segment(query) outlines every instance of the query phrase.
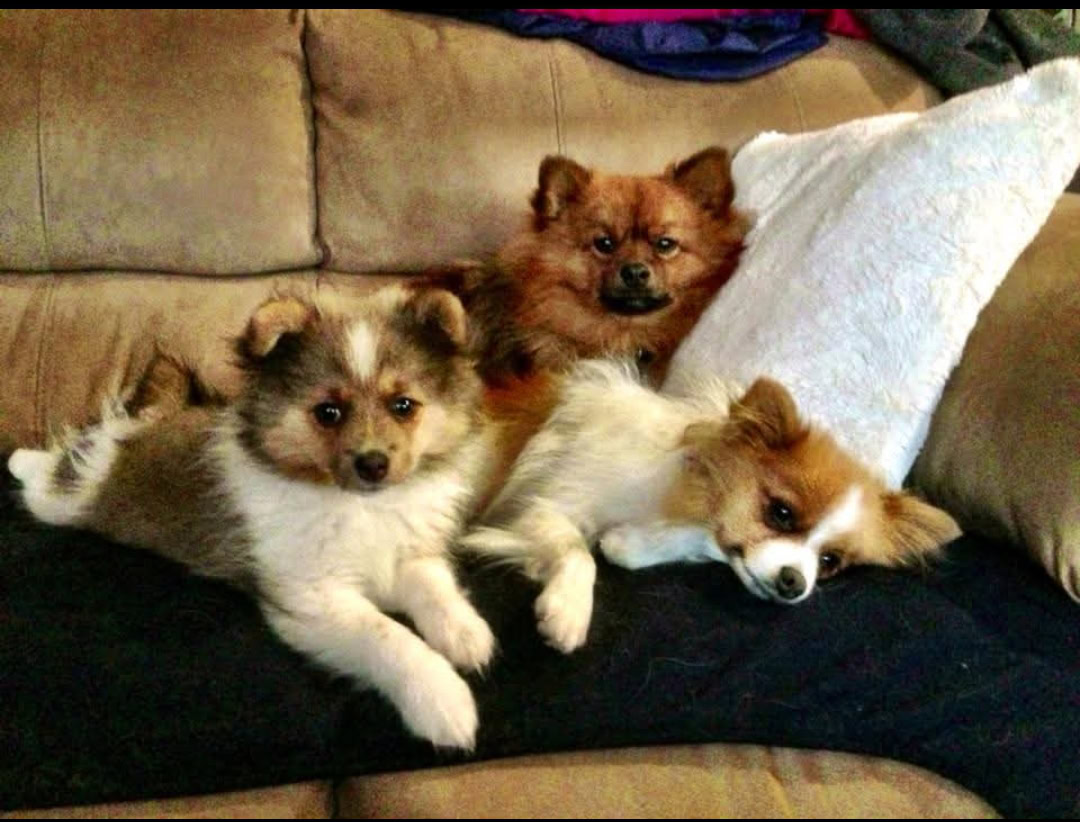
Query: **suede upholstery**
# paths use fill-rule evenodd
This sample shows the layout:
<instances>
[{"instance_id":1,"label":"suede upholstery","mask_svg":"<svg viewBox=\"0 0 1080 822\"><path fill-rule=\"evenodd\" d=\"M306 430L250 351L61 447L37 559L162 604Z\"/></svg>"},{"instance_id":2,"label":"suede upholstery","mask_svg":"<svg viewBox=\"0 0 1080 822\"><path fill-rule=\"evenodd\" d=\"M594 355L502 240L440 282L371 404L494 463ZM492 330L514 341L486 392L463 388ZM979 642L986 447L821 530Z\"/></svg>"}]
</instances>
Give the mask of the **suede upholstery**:
<instances>
[{"instance_id":1,"label":"suede upholstery","mask_svg":"<svg viewBox=\"0 0 1080 822\"><path fill-rule=\"evenodd\" d=\"M329 255L325 264L338 270L362 272L378 267L417 267L482 254L501 243L522 219L522 210L535 183L536 166L546 153L565 153L584 163L623 173L661 172L667 164L714 143L734 148L763 129L806 130L885 111L921 110L939 98L896 61L884 61L864 44L838 40L809 57L752 80L723 86L644 76L562 41L522 40L495 29L429 16L397 13L374 16L321 10L310 12L305 40L310 64L316 127L320 234Z\"/></svg>"},{"instance_id":2,"label":"suede upholstery","mask_svg":"<svg viewBox=\"0 0 1080 822\"><path fill-rule=\"evenodd\" d=\"M888 760L833 752L718 744L530 756L487 763L396 774L357 777L342 783L337 792L339 813L356 818L405 818L446 817L461 807L478 818L555 817L571 814L581 817L696 818L998 818L994 810L975 795L921 768Z\"/></svg>"},{"instance_id":3,"label":"suede upholstery","mask_svg":"<svg viewBox=\"0 0 1080 822\"><path fill-rule=\"evenodd\" d=\"M1024 545L1071 597L1080 603L1080 288L1080 247L1076 244L1080 222L1080 195L1065 195L1040 235L1018 261L981 316L968 341L964 358L953 374L937 410L929 438L912 473L913 482L956 515L966 527Z\"/></svg>"},{"instance_id":4,"label":"suede upholstery","mask_svg":"<svg viewBox=\"0 0 1080 822\"><path fill-rule=\"evenodd\" d=\"M156 10L148 11L0 11L0 52L15 56L0 67L0 179L15 182L0 198L4 241L0 246L0 268L42 270L109 268L209 274L244 273L310 266L321 259L315 240L315 200L309 105L301 40L303 16L296 10L224 12Z\"/></svg>"}]
</instances>

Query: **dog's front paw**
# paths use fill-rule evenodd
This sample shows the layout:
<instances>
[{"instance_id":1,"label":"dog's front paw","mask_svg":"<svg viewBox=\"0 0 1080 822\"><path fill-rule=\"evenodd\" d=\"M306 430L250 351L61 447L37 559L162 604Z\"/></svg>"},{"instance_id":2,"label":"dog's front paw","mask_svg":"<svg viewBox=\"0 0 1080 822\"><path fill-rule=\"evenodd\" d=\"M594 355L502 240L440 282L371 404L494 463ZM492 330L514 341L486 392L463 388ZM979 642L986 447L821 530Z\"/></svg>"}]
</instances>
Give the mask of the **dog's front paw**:
<instances>
[{"instance_id":1,"label":"dog's front paw","mask_svg":"<svg viewBox=\"0 0 1080 822\"><path fill-rule=\"evenodd\" d=\"M494 651L495 637L485 620L469 606L447 613L444 619L429 628L424 637L432 647L447 657L456 667L468 671L477 671L482 669L489 663Z\"/></svg>"},{"instance_id":2,"label":"dog's front paw","mask_svg":"<svg viewBox=\"0 0 1080 822\"><path fill-rule=\"evenodd\" d=\"M641 552L642 542L638 528L624 525L611 528L600 537L599 544L600 551L610 563L624 568L633 569L640 567L639 558Z\"/></svg>"},{"instance_id":3,"label":"dog's front paw","mask_svg":"<svg viewBox=\"0 0 1080 822\"><path fill-rule=\"evenodd\" d=\"M478 715L474 699L467 684L443 656L431 652L430 657L404 686L399 702L399 707L406 725L413 734L431 741L435 746L459 748L470 751L474 748L478 722Z\"/></svg>"},{"instance_id":4,"label":"dog's front paw","mask_svg":"<svg viewBox=\"0 0 1080 822\"><path fill-rule=\"evenodd\" d=\"M584 645L590 625L593 605L593 586L595 579L595 565L593 573L582 576L563 574L555 576L536 600L535 607L539 632L551 646L564 653L569 653Z\"/></svg>"}]
</instances>

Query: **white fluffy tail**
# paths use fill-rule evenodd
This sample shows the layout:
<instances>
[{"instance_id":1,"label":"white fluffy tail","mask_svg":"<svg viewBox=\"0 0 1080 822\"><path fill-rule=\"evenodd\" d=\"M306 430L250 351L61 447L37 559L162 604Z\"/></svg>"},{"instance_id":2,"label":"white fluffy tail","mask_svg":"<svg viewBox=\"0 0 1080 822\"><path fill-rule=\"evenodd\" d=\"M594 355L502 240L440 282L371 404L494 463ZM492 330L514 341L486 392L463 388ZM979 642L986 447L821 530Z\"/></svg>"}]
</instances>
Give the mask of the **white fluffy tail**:
<instances>
[{"instance_id":1,"label":"white fluffy tail","mask_svg":"<svg viewBox=\"0 0 1080 822\"><path fill-rule=\"evenodd\" d=\"M23 486L20 493L23 503L33 515L44 522L55 525L80 525L99 490L111 471L121 443L146 424L128 417L118 402L106 402L102 422L80 430L70 430L48 450L18 449L8 459L8 470Z\"/></svg>"},{"instance_id":2,"label":"white fluffy tail","mask_svg":"<svg viewBox=\"0 0 1080 822\"><path fill-rule=\"evenodd\" d=\"M492 527L477 527L458 540L458 547L485 557L523 565L536 551L536 542L516 532Z\"/></svg>"},{"instance_id":3,"label":"white fluffy tail","mask_svg":"<svg viewBox=\"0 0 1080 822\"><path fill-rule=\"evenodd\" d=\"M38 519L52 525L77 525L84 509L82 502L77 496L66 489L58 478L60 474L58 467L66 452L59 450L49 451L26 449L18 449L8 459L8 470L22 485L19 495L26 508Z\"/></svg>"}]
</instances>

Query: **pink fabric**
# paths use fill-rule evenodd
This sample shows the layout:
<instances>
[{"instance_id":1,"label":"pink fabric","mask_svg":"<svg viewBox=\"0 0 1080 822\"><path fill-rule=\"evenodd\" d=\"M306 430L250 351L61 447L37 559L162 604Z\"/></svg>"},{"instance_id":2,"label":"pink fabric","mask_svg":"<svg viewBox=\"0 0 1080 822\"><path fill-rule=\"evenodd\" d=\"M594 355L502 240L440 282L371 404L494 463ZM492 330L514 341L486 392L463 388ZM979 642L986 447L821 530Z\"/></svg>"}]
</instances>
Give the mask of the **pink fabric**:
<instances>
[{"instance_id":1,"label":"pink fabric","mask_svg":"<svg viewBox=\"0 0 1080 822\"><path fill-rule=\"evenodd\" d=\"M809 10L813 13L818 12L825 12L827 16L825 26L826 31L843 36L860 39L870 39L870 32L853 14L850 9L827 9L823 10Z\"/></svg>"},{"instance_id":2,"label":"pink fabric","mask_svg":"<svg viewBox=\"0 0 1080 822\"><path fill-rule=\"evenodd\" d=\"M555 14L605 24L636 23L653 21L666 22L740 16L751 14L768 13L779 10L765 9L520 9L519 11L530 13ZM806 9L809 13L826 15L825 27L828 32L867 40L870 34L854 17L849 9Z\"/></svg>"},{"instance_id":3,"label":"pink fabric","mask_svg":"<svg viewBox=\"0 0 1080 822\"><path fill-rule=\"evenodd\" d=\"M555 14L588 20L596 23L613 24L658 21L656 22L669 22L694 19L704 19L723 16L734 16L760 10L728 9L519 9L523 12Z\"/></svg>"}]
</instances>

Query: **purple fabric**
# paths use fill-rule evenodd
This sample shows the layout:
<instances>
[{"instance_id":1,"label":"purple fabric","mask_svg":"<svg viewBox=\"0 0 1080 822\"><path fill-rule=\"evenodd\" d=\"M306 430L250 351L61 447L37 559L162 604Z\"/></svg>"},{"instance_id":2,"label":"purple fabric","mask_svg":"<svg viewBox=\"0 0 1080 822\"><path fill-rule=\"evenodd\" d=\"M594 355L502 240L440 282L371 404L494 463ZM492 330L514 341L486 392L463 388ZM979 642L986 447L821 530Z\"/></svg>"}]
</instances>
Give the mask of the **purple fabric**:
<instances>
[{"instance_id":1,"label":"purple fabric","mask_svg":"<svg viewBox=\"0 0 1080 822\"><path fill-rule=\"evenodd\" d=\"M509 9L489 10L452 9L436 13L496 26L526 37L567 39L592 50L602 56L644 72L675 78L713 81L743 79L771 71L825 44L822 17L804 14L801 10L684 22L653 22L606 25L561 16L524 13Z\"/></svg>"}]
</instances>

